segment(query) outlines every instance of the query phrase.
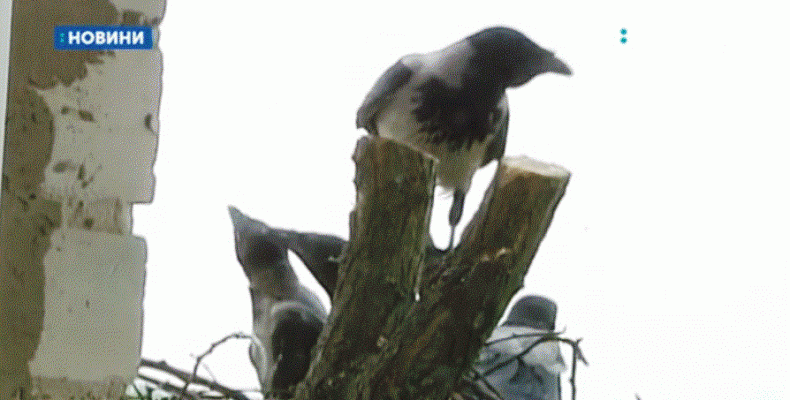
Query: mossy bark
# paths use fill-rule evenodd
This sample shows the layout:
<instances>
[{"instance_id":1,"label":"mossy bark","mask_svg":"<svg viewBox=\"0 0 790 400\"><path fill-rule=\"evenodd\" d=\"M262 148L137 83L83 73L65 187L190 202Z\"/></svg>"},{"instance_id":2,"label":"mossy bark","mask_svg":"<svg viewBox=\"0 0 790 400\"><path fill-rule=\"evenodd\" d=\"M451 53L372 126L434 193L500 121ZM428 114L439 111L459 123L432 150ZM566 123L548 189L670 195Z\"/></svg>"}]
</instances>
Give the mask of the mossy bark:
<instances>
[{"instance_id":1,"label":"mossy bark","mask_svg":"<svg viewBox=\"0 0 790 400\"><path fill-rule=\"evenodd\" d=\"M341 261L340 274L330 317L317 346L318 354L307 377L296 389L295 399L442 399L450 396L456 384L469 367L500 318L511 298L520 287L570 178L567 170L523 157L503 160L479 210L465 231L458 246L437 264L426 258L425 253L434 183L433 159L407 147L379 137L366 136L360 139L354 157L357 167L357 204L351 215L351 238ZM420 300L416 300L413 288L419 283Z\"/></svg>"}]
</instances>

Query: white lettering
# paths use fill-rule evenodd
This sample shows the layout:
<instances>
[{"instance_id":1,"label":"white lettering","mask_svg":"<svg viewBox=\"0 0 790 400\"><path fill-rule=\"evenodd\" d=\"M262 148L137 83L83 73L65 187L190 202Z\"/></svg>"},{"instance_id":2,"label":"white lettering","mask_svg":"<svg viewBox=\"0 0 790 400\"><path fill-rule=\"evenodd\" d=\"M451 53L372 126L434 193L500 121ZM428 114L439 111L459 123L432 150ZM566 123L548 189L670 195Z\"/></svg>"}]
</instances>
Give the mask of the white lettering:
<instances>
[{"instance_id":1,"label":"white lettering","mask_svg":"<svg viewBox=\"0 0 790 400\"><path fill-rule=\"evenodd\" d=\"M133 37L132 43L134 44L138 44L142 45L144 42L144 35L142 31L136 31L138 32L134 32Z\"/></svg>"},{"instance_id":2,"label":"white lettering","mask_svg":"<svg viewBox=\"0 0 790 400\"><path fill-rule=\"evenodd\" d=\"M81 40L82 44L87 45L92 45L95 40L95 36L93 32L89 31L83 31L81 35Z\"/></svg>"},{"instance_id":3,"label":"white lettering","mask_svg":"<svg viewBox=\"0 0 790 400\"><path fill-rule=\"evenodd\" d=\"M108 31L106 37L107 35L107 43L108 45L112 45L117 44L118 40L118 32L116 31Z\"/></svg>"},{"instance_id":4,"label":"white lettering","mask_svg":"<svg viewBox=\"0 0 790 400\"><path fill-rule=\"evenodd\" d=\"M68 33L68 45L77 44L77 46L80 42L80 33L77 31L73 31L69 30Z\"/></svg>"},{"instance_id":5,"label":"white lettering","mask_svg":"<svg viewBox=\"0 0 790 400\"><path fill-rule=\"evenodd\" d=\"M121 31L123 32L119 32L119 44L122 45L126 45L131 44L132 35L131 31Z\"/></svg>"},{"instance_id":6,"label":"white lettering","mask_svg":"<svg viewBox=\"0 0 790 400\"><path fill-rule=\"evenodd\" d=\"M68 45L75 46L142 46L146 44L145 30L124 29L114 30L92 30L88 27L84 27L73 30L70 30L59 33L60 41L64 41L66 33L68 38Z\"/></svg>"}]
</instances>

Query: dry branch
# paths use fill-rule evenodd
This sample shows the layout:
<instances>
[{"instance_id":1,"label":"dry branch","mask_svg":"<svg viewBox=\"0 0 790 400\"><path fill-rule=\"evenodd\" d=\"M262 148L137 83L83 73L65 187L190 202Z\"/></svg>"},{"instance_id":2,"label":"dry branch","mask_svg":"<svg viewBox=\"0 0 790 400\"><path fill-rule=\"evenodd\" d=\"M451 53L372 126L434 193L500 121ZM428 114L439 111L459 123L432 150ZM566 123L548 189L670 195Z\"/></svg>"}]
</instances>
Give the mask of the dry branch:
<instances>
[{"instance_id":1,"label":"dry branch","mask_svg":"<svg viewBox=\"0 0 790 400\"><path fill-rule=\"evenodd\" d=\"M221 339L212 343L208 349L197 357L191 374L187 380L185 380L184 385L181 391L181 396L183 397L187 391L189 385L195 381L200 364L205 357L212 353L215 348L229 340L234 339L252 339L249 335L241 332L238 332L227 335Z\"/></svg>"},{"instance_id":2,"label":"dry branch","mask_svg":"<svg viewBox=\"0 0 790 400\"><path fill-rule=\"evenodd\" d=\"M195 399L197 394L183 391L184 385L178 386L169 382L158 379L140 370L146 368L172 376L185 383L187 382L207 387L209 390L220 393L226 398L236 400L248 400L249 398L240 390L231 388L211 380L200 377L193 372L189 372L179 369L168 364L164 360L157 361L141 358L138 373L138 377L146 381L154 384L164 390L174 394L173 398L178 398ZM174 395L178 392L178 396Z\"/></svg>"}]
</instances>

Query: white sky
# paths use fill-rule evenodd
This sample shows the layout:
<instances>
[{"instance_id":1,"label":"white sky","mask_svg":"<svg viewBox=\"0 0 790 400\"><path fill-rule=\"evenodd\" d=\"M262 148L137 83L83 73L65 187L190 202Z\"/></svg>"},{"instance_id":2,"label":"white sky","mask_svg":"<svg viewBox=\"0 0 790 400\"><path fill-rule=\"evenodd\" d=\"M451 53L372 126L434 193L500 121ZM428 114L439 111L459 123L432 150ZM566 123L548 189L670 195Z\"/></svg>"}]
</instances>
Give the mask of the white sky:
<instances>
[{"instance_id":1,"label":"white sky","mask_svg":"<svg viewBox=\"0 0 790 400\"><path fill-rule=\"evenodd\" d=\"M520 29L539 44L553 50L574 69L574 77L543 75L522 88L510 91L511 123L506 155L524 154L565 166L573 172L572 182L526 279L527 291L549 296L559 303L558 327L567 326L567 336L584 338L582 346L591 365L578 371L579 399L680 399L786 399L788 343L788 191L787 186L790 89L786 15L766 0L735 6L712 2L667 1L642 5L623 1L508 2L402 1L385 6L370 2L270 3L229 0L221 2L169 1L159 42L164 55L163 93L154 203L134 208L134 231L148 240L148 254L143 355L189 369L195 355L229 332L251 330L251 311L245 277L235 259L227 203L274 226L348 235L348 214L354 202L352 150L362 132L354 129L355 110L378 75L404 53L435 50L489 25L504 24ZM218 348L206 362L220 382L254 388L258 383L246 355L246 342ZM471 218L494 169L488 167L476 176L462 223ZM437 203L432 231L438 244L446 243L448 198ZM628 44L620 44L620 28L627 28Z\"/></svg>"}]
</instances>

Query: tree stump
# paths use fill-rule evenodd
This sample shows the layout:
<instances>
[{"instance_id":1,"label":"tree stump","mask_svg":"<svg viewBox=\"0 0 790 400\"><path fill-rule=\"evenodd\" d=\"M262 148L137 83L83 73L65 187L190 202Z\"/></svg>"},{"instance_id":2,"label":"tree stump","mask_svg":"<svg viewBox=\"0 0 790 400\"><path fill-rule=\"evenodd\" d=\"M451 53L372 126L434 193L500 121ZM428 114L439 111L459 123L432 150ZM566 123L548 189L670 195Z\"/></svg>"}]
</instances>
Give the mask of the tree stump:
<instances>
[{"instance_id":1,"label":"tree stump","mask_svg":"<svg viewBox=\"0 0 790 400\"><path fill-rule=\"evenodd\" d=\"M357 203L350 216L350 239L342 257L330 315L316 347L317 355L306 378L296 389L294 399L444 399L448 397L476 357L513 296L520 287L570 178L570 173L563 168L524 157L506 158L502 160L480 208L463 233L457 247L442 257L425 255L435 181L434 158L408 147L381 137L364 136L358 142L353 158L357 167L356 177Z\"/></svg>"}]
</instances>

